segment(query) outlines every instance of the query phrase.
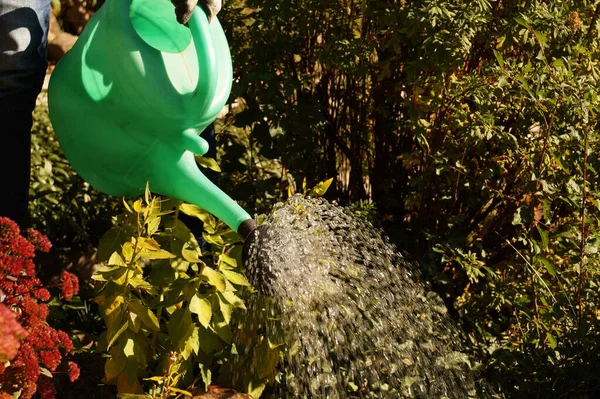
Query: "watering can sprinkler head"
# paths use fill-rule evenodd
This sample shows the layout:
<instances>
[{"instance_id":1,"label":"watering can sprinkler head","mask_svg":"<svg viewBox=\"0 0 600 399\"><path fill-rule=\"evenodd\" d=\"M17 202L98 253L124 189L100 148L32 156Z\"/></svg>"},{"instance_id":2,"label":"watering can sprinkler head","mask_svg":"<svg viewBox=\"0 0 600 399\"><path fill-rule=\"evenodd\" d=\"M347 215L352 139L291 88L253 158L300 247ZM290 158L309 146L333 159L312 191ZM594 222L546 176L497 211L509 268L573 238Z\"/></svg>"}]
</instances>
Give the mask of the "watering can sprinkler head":
<instances>
[{"instance_id":1,"label":"watering can sprinkler head","mask_svg":"<svg viewBox=\"0 0 600 399\"><path fill-rule=\"evenodd\" d=\"M269 296L273 293L271 291L272 287L271 282L276 278L271 267L271 255L266 249L265 242L271 239L271 234L267 224L258 225L252 220L254 225L245 238L242 253L242 262L246 270L246 274L250 282L261 294Z\"/></svg>"},{"instance_id":2,"label":"watering can sprinkler head","mask_svg":"<svg viewBox=\"0 0 600 399\"><path fill-rule=\"evenodd\" d=\"M224 32L216 16L210 22L201 7L196 7L188 23L189 29L176 21L173 4L164 0L107 0L88 23L75 45L60 61L53 72L48 89L49 115L61 147L72 166L93 188L110 195L130 197L142 195L147 184L151 191L197 205L219 218L246 239L257 226L250 215L206 177L198 168L194 155L204 155L209 145L198 135L218 116L229 96L233 78L230 52Z\"/></svg>"}]
</instances>

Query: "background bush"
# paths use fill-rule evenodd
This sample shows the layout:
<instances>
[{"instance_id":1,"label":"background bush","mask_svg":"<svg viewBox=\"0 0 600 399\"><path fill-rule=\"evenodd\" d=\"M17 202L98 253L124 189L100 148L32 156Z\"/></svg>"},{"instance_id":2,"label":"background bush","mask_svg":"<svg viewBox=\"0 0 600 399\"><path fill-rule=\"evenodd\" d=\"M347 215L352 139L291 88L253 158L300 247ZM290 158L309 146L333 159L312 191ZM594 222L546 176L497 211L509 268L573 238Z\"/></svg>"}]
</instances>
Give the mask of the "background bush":
<instances>
[{"instance_id":1,"label":"background bush","mask_svg":"<svg viewBox=\"0 0 600 399\"><path fill-rule=\"evenodd\" d=\"M305 176L309 186L333 176L334 180L327 197L351 204L386 229L398 246L419 263L469 337L472 355L484 361L489 379L498 382L509 397L586 397L598 391L600 301L597 293L599 214L598 59L600 3L588 1L490 1L426 0L415 2L400 0L293 0L282 2L260 0L230 0L220 16L231 43L235 78L228 116L217 122L221 187L252 212L267 212L275 201L296 190ZM91 12L101 2L91 2L88 7Z\"/></svg>"}]
</instances>

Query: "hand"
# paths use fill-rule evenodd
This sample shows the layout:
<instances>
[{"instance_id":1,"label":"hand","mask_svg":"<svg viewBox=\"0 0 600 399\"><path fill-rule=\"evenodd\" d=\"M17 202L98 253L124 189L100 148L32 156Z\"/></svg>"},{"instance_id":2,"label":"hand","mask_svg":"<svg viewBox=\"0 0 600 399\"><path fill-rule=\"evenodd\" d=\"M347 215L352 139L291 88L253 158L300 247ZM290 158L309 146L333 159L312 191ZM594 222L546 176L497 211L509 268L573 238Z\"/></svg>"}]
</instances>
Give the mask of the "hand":
<instances>
[{"instance_id":1,"label":"hand","mask_svg":"<svg viewBox=\"0 0 600 399\"><path fill-rule=\"evenodd\" d=\"M178 22L182 24L187 24L194 10L198 3L202 5L210 23L212 17L217 15L217 13L221 10L222 4L222 0L170 0L175 6L175 11Z\"/></svg>"}]
</instances>

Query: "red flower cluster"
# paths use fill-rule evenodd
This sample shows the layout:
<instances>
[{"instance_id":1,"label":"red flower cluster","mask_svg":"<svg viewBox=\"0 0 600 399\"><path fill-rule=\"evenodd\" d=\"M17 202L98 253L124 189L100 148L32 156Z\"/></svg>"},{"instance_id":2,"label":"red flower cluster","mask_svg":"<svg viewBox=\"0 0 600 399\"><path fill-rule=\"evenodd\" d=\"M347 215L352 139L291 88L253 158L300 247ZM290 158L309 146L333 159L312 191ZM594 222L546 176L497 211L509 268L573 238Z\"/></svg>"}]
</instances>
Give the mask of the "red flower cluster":
<instances>
[{"instance_id":1,"label":"red flower cluster","mask_svg":"<svg viewBox=\"0 0 600 399\"><path fill-rule=\"evenodd\" d=\"M79 378L80 374L80 370L77 364L71 361L68 362L69 372L69 378L71 382L73 382Z\"/></svg>"},{"instance_id":2,"label":"red flower cluster","mask_svg":"<svg viewBox=\"0 0 600 399\"><path fill-rule=\"evenodd\" d=\"M49 239L31 228L27 231L28 239L22 236L18 227L11 219L0 217L0 303L0 369L0 399L20 390L20 398L29 399L37 392L41 398L53 399L56 393L51 379L39 375L41 366L52 372L56 372L62 361L62 356L73 350L73 344L65 332L55 330L45 322L49 312L47 305L40 302L50 300L50 293L35 275L33 259L36 250L48 251L51 247ZM60 295L68 301L77 294L79 287L77 278L73 274L63 271ZM68 366L69 377L73 382L79 375L79 369L75 363L69 361ZM18 339L22 339L20 347Z\"/></svg>"},{"instance_id":3,"label":"red flower cluster","mask_svg":"<svg viewBox=\"0 0 600 399\"><path fill-rule=\"evenodd\" d=\"M79 289L79 282L77 278L74 274L70 273L65 270L63 270L61 274L62 286L61 284L62 292L62 297L67 301L71 300L72 296L78 293Z\"/></svg>"},{"instance_id":4,"label":"red flower cluster","mask_svg":"<svg viewBox=\"0 0 600 399\"><path fill-rule=\"evenodd\" d=\"M4 305L0 304L0 337L3 337L0 341L0 374L2 373L3 363L4 363L12 359L16 356L20 346L19 341L26 336L26 332L16 320L16 315Z\"/></svg>"}]
</instances>

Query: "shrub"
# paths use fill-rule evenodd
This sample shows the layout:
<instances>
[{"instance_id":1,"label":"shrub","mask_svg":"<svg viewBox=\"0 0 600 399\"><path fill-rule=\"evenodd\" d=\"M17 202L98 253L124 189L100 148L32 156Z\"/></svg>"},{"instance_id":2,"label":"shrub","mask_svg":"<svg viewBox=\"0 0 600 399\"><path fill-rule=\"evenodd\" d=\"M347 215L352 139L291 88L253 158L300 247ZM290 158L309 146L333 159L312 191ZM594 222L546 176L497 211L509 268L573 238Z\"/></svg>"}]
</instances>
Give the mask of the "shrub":
<instances>
[{"instance_id":1,"label":"shrub","mask_svg":"<svg viewBox=\"0 0 600 399\"><path fill-rule=\"evenodd\" d=\"M78 292L78 279L68 271L63 271L61 282L53 286L44 286L35 275L35 268L33 260L36 250L47 252L51 246L49 239L33 229L27 229L27 238L21 235L19 227L11 219L0 217L0 303L0 360L0 396L4 397L30 399L36 392L43 398L53 398L56 393L52 381L52 375L58 373L68 373L72 382L79 376L79 369L74 362L63 362L63 356L72 351L73 345L66 332L53 329L46 321L49 311L46 303L51 297L50 289L56 287L61 289L60 296L67 301Z\"/></svg>"},{"instance_id":2,"label":"shrub","mask_svg":"<svg viewBox=\"0 0 600 399\"><path fill-rule=\"evenodd\" d=\"M265 387L264 382L273 380L277 362L266 364L255 373L250 372L248 364L272 351L278 359L278 352L263 344L263 336L252 329L257 325L238 320L238 313L245 310L244 297L253 291L241 268L241 243L238 234L198 207L175 200L152 197L147 190L145 197L130 204L125 202L125 212L115 218L116 225L101 238L98 256L107 262L92 278L98 282L97 300L107 329L101 336L98 350L107 351L110 357L105 364L105 380L116 385L120 394L138 395L145 398L165 398L187 393L195 387L206 388L214 382L247 392L258 398ZM181 213L200 219L205 230L193 232L178 218ZM201 246L195 234L201 235L205 245Z\"/></svg>"}]
</instances>

